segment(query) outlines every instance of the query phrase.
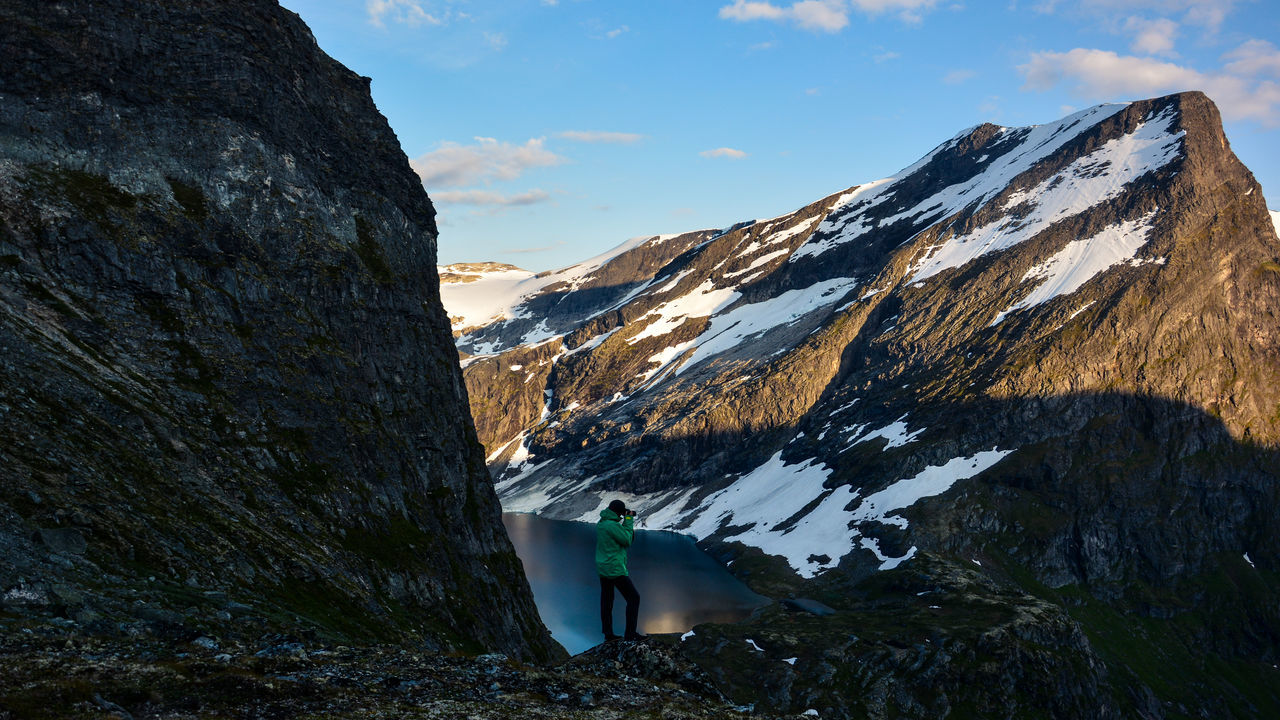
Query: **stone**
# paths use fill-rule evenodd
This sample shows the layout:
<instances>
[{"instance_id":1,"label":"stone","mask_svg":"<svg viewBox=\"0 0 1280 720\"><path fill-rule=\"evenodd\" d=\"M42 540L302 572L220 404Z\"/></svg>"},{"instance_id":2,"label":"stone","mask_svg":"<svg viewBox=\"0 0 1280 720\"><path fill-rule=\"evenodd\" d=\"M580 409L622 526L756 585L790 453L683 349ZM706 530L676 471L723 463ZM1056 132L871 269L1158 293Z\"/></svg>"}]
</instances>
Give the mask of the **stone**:
<instances>
[{"instance_id":1,"label":"stone","mask_svg":"<svg viewBox=\"0 0 1280 720\"><path fill-rule=\"evenodd\" d=\"M77 555L84 553L87 548L87 542L81 532L75 528L42 528L37 531L41 542L53 552Z\"/></svg>"}]
</instances>

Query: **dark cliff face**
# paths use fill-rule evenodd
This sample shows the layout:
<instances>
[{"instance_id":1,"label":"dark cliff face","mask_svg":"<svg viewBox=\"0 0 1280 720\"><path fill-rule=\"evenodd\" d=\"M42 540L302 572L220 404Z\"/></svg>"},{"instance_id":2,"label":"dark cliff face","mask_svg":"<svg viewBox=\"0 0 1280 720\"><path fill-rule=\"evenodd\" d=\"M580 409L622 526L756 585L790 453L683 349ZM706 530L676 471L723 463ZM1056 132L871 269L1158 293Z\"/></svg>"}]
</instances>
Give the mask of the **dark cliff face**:
<instances>
[{"instance_id":1,"label":"dark cliff face","mask_svg":"<svg viewBox=\"0 0 1280 720\"><path fill-rule=\"evenodd\" d=\"M58 612L83 624L160 613L178 630L225 615L228 626L310 629L356 638L391 638L449 650L497 649L526 658L554 653L504 531L473 426L434 271L436 231L432 206L361 79L324 54L299 18L270 1L186 3L77 2L0 4L0 358L0 466L0 591L8 608Z\"/></svg>"},{"instance_id":2,"label":"dark cliff face","mask_svg":"<svg viewBox=\"0 0 1280 720\"><path fill-rule=\"evenodd\" d=\"M703 644L706 663L725 663L724 643L771 634L794 649L816 642L822 663L870 668L842 681L797 674L786 678L744 662L734 682L768 691L767 705L795 709L824 697L837 716L935 716L966 697L984 707L1047 706L1014 686L1077 674L1090 688L1051 683L1052 705L1068 715L1176 715L1178 704L1212 715L1263 716L1280 702L1270 683L1280 635L1277 452L1280 434L1280 246L1257 182L1231 152L1212 102L1195 92L1082 111L1055 123L1027 128L979 126L944 143L894 178L850 189L783 217L728 229L674 259L624 305L579 324L535 378L549 390L547 408L516 434L490 422L489 448L504 499L558 518L585 518L612 494L625 492L653 525L692 533L763 593L812 593L839 611L838 620L767 619ZM509 351L467 365L475 413L512 394L526 374L500 371L522 348L514 327ZM873 677L885 682L879 708L851 702ZM1178 674L1205 678L1202 683L1178 684Z\"/></svg>"}]
</instances>

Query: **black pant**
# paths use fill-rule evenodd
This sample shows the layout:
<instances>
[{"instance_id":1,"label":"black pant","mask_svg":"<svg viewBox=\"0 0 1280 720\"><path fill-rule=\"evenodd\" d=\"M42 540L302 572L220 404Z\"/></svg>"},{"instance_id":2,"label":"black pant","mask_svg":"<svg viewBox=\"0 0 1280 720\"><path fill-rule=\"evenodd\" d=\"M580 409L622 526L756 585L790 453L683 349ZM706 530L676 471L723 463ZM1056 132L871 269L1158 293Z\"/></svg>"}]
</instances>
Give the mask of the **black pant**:
<instances>
[{"instance_id":1,"label":"black pant","mask_svg":"<svg viewBox=\"0 0 1280 720\"><path fill-rule=\"evenodd\" d=\"M626 602L626 626L625 635L629 637L637 634L638 611L640 595L629 577L625 575L611 578L600 577L601 589L601 614L602 630L605 636L613 636L612 616L614 604L614 589L616 588Z\"/></svg>"}]
</instances>

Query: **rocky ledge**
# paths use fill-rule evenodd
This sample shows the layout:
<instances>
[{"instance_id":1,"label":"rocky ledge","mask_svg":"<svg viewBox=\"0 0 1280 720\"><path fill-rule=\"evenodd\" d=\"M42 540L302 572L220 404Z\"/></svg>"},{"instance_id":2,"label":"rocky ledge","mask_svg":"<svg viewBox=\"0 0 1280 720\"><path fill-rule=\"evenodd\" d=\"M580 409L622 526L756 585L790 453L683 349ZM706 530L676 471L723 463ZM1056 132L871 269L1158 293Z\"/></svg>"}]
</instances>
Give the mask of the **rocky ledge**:
<instances>
[{"instance_id":1,"label":"rocky ledge","mask_svg":"<svg viewBox=\"0 0 1280 720\"><path fill-rule=\"evenodd\" d=\"M266 634L247 642L203 635L179 642L157 637L86 634L73 620L50 618L44 620L0 621L0 720L101 718L174 720L199 717L288 718L649 718L682 719L797 716L752 713L753 707L732 705L716 690L703 672L680 656L678 638L667 636L644 643L612 643L599 646L554 667L524 665L501 654L463 656L422 653L391 645L353 646L329 644L297 636Z\"/></svg>"}]
</instances>

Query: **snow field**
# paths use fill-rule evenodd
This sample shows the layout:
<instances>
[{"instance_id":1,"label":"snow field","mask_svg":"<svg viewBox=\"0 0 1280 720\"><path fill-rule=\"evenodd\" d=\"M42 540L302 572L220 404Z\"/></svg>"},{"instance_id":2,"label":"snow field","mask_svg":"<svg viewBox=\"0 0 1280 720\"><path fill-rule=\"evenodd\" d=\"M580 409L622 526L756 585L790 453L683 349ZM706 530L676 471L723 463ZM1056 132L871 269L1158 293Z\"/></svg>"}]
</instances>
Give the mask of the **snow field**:
<instances>
[{"instance_id":1,"label":"snow field","mask_svg":"<svg viewBox=\"0 0 1280 720\"><path fill-rule=\"evenodd\" d=\"M1070 242L1053 256L1028 270L1022 279L1023 282L1038 280L1036 287L1022 300L998 313L990 325L995 326L1011 313L1042 304L1056 297L1072 294L1095 276L1121 263L1141 264L1134 260L1136 253L1146 242L1155 213L1153 212L1143 217L1106 228L1093 237Z\"/></svg>"},{"instance_id":2,"label":"snow field","mask_svg":"<svg viewBox=\"0 0 1280 720\"><path fill-rule=\"evenodd\" d=\"M637 321L643 321L651 316L656 316L641 332L627 339L628 344L634 344L645 338L661 336L670 333L682 324L686 318L706 317L737 300L742 295L731 288L716 288L712 280L706 280L687 294L659 305Z\"/></svg>"},{"instance_id":3,"label":"snow field","mask_svg":"<svg viewBox=\"0 0 1280 720\"><path fill-rule=\"evenodd\" d=\"M725 539L760 548L764 553L784 557L796 572L807 579L837 564L839 560L859 546L872 551L881 563L880 569L888 570L911 558L917 550L913 547L902 558L885 557L874 539L864 537L849 524L863 522L879 522L907 528L907 520L894 513L923 499L946 492L954 483L985 471L1013 451L992 450L953 459L939 466L928 466L914 477L902 479L862 499L852 510L846 510L859 496L859 491L845 485L831 490L823 487L832 470L811 460L790 466L781 459L781 450L756 469L738 478L731 485L705 498L697 507L674 511L684 503L667 501L665 514L646 518L649 529L675 529L682 521L692 518L692 523L683 530L701 540L728 526L750 525L748 529ZM778 526L816 500L817 505L792 525L779 531ZM627 500L641 508L644 499ZM823 555L830 559L825 562L809 558Z\"/></svg>"}]
</instances>

